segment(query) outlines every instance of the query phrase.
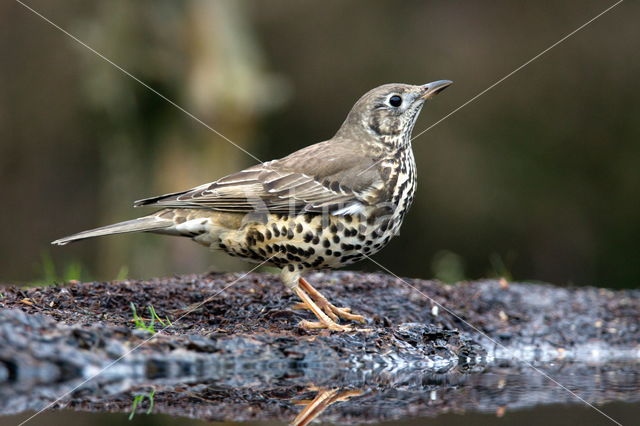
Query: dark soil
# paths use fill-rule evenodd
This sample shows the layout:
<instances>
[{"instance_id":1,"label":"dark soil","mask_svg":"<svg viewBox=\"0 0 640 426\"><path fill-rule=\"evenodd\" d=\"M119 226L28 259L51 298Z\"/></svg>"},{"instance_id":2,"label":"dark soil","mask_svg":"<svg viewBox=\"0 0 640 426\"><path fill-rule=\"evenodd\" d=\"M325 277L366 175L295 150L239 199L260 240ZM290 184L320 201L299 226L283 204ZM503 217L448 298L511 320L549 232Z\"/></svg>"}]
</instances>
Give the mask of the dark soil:
<instances>
[{"instance_id":1,"label":"dark soil","mask_svg":"<svg viewBox=\"0 0 640 426\"><path fill-rule=\"evenodd\" d=\"M640 292L585 288L564 289L547 285L487 281L448 285L424 280L401 280L386 275L338 272L310 274L308 278L337 306L349 306L370 319L364 330L347 333L302 330L297 324L301 319L313 319L309 312L290 309L297 301L273 275L217 274L137 281L80 283L31 289L8 287L0 289L0 413L8 414L40 409L69 391L53 406L102 411L129 411L134 394L155 389L155 411L214 420L289 419L299 411L295 400L311 398L323 390L336 390L335 404L343 408L328 417L336 421L369 421L468 409L492 411L504 405L521 406L572 399L572 395L557 386L551 390L539 384L547 380L527 364L532 362L546 370L551 363L564 365L563 369L552 373L576 382L574 388L586 387L597 400L629 400L631 394L617 391L622 386L639 389L638 370L627 365L637 361L640 336ZM152 305L161 318L171 318L172 325L156 335L134 328L131 302L142 317L150 317L145 307ZM593 382L593 369L606 374L611 386L602 387L602 380ZM189 314L185 311L210 297L210 301ZM531 381L537 389L520 392ZM505 389L500 392L480 392L487 388Z\"/></svg>"}]
</instances>

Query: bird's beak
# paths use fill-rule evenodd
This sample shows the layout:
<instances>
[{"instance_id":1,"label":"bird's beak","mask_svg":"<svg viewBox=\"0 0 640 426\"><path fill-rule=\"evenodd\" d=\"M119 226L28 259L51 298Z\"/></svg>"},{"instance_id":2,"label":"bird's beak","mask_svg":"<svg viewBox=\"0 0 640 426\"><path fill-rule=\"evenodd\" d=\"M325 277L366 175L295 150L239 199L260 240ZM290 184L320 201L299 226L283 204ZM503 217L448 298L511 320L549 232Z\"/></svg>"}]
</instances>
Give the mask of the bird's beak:
<instances>
[{"instance_id":1,"label":"bird's beak","mask_svg":"<svg viewBox=\"0 0 640 426\"><path fill-rule=\"evenodd\" d=\"M454 82L447 80L440 80L436 81L421 86L423 89L423 93L420 97L424 100L429 99L436 95L445 89Z\"/></svg>"}]
</instances>

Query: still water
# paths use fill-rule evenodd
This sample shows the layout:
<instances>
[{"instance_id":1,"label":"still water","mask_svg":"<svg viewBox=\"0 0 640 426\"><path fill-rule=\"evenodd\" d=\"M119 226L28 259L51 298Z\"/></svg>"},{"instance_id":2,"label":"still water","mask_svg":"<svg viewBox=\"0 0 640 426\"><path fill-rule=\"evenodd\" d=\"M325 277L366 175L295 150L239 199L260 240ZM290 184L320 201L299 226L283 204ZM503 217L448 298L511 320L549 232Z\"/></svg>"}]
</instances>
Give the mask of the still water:
<instances>
[{"instance_id":1,"label":"still water","mask_svg":"<svg viewBox=\"0 0 640 426\"><path fill-rule=\"evenodd\" d=\"M441 425L493 424L504 425L597 425L615 424L608 416L622 425L640 424L640 363L612 363L601 365L567 363L535 366L539 371L524 365L493 365L481 371L439 373L410 370L389 372L353 380L353 384L341 383L331 386L316 387L302 378L282 377L268 384L256 380L253 386L244 385L237 387L211 382L171 383L156 382L136 385L129 389L112 394L104 389L92 396L86 390L74 395L63 410L52 410L39 415L27 423L33 425L107 425L120 424L141 425L202 425L214 422L257 424L307 424L311 422L333 424L357 424L368 423L416 425L420 424ZM0 417L0 425L15 425L28 418L33 412L22 413ZM140 404L132 415L132 406L137 395ZM557 383L543 376L541 371L551 376ZM4 412L12 410L5 400ZM589 406L586 402L593 405L604 414ZM153 406L149 412L151 398Z\"/></svg>"}]
</instances>

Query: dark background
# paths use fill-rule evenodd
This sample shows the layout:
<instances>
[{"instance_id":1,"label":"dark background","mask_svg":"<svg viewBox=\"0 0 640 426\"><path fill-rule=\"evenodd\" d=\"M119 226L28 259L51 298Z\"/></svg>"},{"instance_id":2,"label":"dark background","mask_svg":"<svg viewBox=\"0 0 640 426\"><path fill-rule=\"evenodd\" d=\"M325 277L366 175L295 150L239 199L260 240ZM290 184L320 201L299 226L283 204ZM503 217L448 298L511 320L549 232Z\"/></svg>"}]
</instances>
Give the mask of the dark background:
<instances>
[{"instance_id":1,"label":"dark background","mask_svg":"<svg viewBox=\"0 0 640 426\"><path fill-rule=\"evenodd\" d=\"M50 2L31 0L28 4L262 160L269 160L332 136L357 98L372 87L389 82L424 83L442 78L456 83L425 107L415 131L422 130L612 4L606 1L522 2L332 1L80 1ZM418 197L400 235L375 258L398 275L454 280L496 276L565 284L634 287L640 276L640 144L640 32L638 3L627 1L414 141L419 174ZM58 248L48 245L55 238L146 213L131 208L132 200L198 185L255 163L255 160L15 2L0 3L0 219L0 282L19 282L71 278L111 280L119 276L144 277L175 273L241 269L247 266L206 250L188 240L148 235L110 237ZM355 268L375 270L375 265L360 263Z\"/></svg>"}]
</instances>

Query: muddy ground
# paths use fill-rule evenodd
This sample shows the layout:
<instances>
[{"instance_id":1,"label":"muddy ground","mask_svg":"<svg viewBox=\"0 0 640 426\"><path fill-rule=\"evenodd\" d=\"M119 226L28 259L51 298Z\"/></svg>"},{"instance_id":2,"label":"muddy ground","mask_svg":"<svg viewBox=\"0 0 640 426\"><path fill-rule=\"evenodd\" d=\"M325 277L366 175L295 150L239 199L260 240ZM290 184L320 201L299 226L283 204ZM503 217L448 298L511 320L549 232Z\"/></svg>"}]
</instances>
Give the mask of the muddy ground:
<instances>
[{"instance_id":1,"label":"muddy ground","mask_svg":"<svg viewBox=\"0 0 640 426\"><path fill-rule=\"evenodd\" d=\"M363 421L400 418L409 413L426 415L470 409L493 411L507 405L519 407L570 400L571 394L544 386L545 378L530 367L530 363L585 388L585 394L596 401L629 400L635 394L619 390L640 388L637 364L640 354L640 291L614 291L592 288L561 288L548 285L484 281L447 285L436 282L350 272L314 273L308 277L336 306L349 306L370 319L361 329L347 334L323 331L306 331L297 326L301 319L313 319L309 312L291 309L298 300L285 289L276 276L265 274L228 274L192 275L144 281L78 283L27 289L10 286L0 289L0 413L11 414L40 409L55 401L54 408L68 407L85 410L130 411L133 396L154 391L154 411L213 420L289 419L300 411L300 402L330 392L326 400L343 407L329 416L334 421ZM161 318L170 318L172 325L156 335L134 327L131 302L143 318L150 318L146 306L153 306ZM210 298L209 302L186 314L189 308ZM504 392L485 392L481 389L500 389Z\"/></svg>"}]
</instances>

